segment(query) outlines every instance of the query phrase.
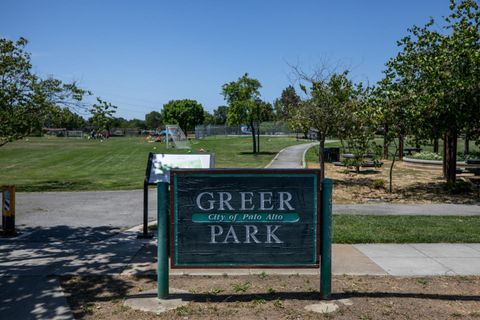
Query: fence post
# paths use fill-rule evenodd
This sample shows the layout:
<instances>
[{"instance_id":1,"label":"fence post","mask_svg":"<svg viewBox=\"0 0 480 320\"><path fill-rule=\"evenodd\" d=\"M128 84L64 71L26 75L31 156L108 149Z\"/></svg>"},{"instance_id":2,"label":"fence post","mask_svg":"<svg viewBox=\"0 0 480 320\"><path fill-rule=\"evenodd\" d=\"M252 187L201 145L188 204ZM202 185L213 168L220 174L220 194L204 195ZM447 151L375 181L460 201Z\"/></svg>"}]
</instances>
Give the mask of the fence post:
<instances>
[{"instance_id":1,"label":"fence post","mask_svg":"<svg viewBox=\"0 0 480 320\"><path fill-rule=\"evenodd\" d=\"M331 295L332 270L332 193L333 181L327 178L322 180L322 209L321 232L321 255L320 278L320 293L321 299L330 299Z\"/></svg>"},{"instance_id":2,"label":"fence post","mask_svg":"<svg viewBox=\"0 0 480 320\"><path fill-rule=\"evenodd\" d=\"M168 232L167 205L168 183L164 182L157 183L157 227L158 231L157 248L157 295L158 299L165 298L169 295L169 277L168 254Z\"/></svg>"}]
</instances>

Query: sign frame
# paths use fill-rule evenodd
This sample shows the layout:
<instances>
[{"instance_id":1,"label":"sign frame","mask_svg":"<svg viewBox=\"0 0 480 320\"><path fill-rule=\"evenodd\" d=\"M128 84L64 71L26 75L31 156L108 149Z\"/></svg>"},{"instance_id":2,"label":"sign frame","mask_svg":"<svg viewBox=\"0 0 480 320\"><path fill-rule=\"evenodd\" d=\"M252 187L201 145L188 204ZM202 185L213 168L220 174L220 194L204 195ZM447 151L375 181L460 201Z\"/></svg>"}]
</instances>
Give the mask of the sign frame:
<instances>
[{"instance_id":1,"label":"sign frame","mask_svg":"<svg viewBox=\"0 0 480 320\"><path fill-rule=\"evenodd\" d=\"M170 267L173 269L200 269L204 268L217 269L240 269L251 268L274 269L299 268L319 268L322 242L321 240L322 202L322 187L320 170L316 169L174 169L170 171L170 178L172 189L170 193L170 214L169 218L170 248ZM196 264L178 264L175 259L176 255L176 223L177 207L175 206L176 192L174 189L176 182L175 176L182 175L209 175L213 176L218 175L231 175L238 176L247 175L256 176L281 176L290 175L294 176L309 175L314 177L314 187L313 191L314 199L314 220L312 221L314 226L314 249L312 263L299 262L295 263L274 263L270 264L258 263L229 263L221 264L217 263L207 264L202 263Z\"/></svg>"}]
</instances>

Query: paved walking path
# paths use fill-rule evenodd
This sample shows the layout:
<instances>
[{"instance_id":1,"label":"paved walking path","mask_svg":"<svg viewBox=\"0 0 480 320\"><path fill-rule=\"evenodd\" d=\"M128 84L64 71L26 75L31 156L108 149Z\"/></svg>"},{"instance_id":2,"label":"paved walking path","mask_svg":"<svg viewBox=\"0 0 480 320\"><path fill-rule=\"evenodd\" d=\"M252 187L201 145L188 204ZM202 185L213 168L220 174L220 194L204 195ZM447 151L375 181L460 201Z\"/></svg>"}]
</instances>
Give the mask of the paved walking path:
<instances>
[{"instance_id":1,"label":"paved walking path","mask_svg":"<svg viewBox=\"0 0 480 320\"><path fill-rule=\"evenodd\" d=\"M88 275L155 274L156 240L140 240L135 237L140 229L127 231L125 227L140 224L142 220L142 191L23 193L17 194L17 220L24 233L16 239L0 239L0 319L74 319L61 287L59 275ZM429 276L438 275L480 275L480 244L366 244L344 245L333 245L333 273L337 275L347 274L356 275ZM440 205L406 205L377 204L373 205L334 205L334 213L391 215L396 214L479 215L479 206ZM287 274L318 274L319 269L278 269L194 270L171 270L172 275L185 274L255 274L261 272ZM271 163L271 168L297 168L302 166L303 155L308 145L285 148ZM150 217L154 218L155 204L155 190L150 190Z\"/></svg>"},{"instance_id":2,"label":"paved walking path","mask_svg":"<svg viewBox=\"0 0 480 320\"><path fill-rule=\"evenodd\" d=\"M314 145L318 144L318 142L314 142L310 143L296 145L288 147L280 151L270 163L266 168L272 168L270 169L279 168L304 168L304 157L307 150Z\"/></svg>"}]
</instances>

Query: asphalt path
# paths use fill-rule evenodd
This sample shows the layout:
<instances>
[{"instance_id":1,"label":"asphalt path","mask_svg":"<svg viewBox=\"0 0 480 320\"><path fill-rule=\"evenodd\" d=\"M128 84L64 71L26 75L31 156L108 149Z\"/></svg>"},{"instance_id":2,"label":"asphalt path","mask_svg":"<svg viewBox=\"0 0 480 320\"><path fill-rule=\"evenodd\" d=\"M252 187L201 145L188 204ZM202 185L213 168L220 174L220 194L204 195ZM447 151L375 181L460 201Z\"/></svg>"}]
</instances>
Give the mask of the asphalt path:
<instances>
[{"instance_id":1,"label":"asphalt path","mask_svg":"<svg viewBox=\"0 0 480 320\"><path fill-rule=\"evenodd\" d=\"M16 224L21 227L47 227L63 225L73 227L85 227L89 226L94 227L106 226L120 228L138 225L143 222L143 190L132 190L128 191L109 191L87 192L56 192L34 193L17 193L16 198ZM149 220L156 219L156 189L149 189Z\"/></svg>"}]
</instances>

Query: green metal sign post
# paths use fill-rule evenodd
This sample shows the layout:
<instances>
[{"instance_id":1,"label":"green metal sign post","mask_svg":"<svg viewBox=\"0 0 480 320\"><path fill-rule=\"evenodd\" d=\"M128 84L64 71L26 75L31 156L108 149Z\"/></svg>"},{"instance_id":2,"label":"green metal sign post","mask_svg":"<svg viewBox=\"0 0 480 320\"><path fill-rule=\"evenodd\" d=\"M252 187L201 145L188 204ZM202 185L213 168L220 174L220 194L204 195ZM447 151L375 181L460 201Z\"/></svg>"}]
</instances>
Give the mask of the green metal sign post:
<instances>
[{"instance_id":1,"label":"green metal sign post","mask_svg":"<svg viewBox=\"0 0 480 320\"><path fill-rule=\"evenodd\" d=\"M320 277L320 294L322 299L330 299L331 295L332 267L332 261L331 257L332 253L332 191L333 183L331 179L324 179L322 182L322 206L321 229L321 254Z\"/></svg>"},{"instance_id":2,"label":"green metal sign post","mask_svg":"<svg viewBox=\"0 0 480 320\"><path fill-rule=\"evenodd\" d=\"M158 193L157 194L157 227L158 231L157 256L157 287L158 291L157 295L159 299L166 298L169 294L169 277L168 254L168 221L167 216L168 186L168 182L161 182L157 184Z\"/></svg>"}]
</instances>

